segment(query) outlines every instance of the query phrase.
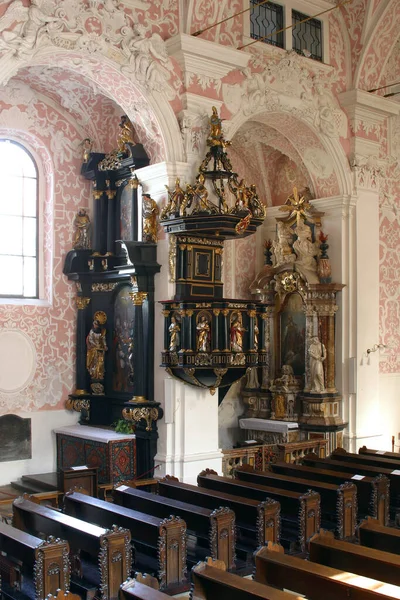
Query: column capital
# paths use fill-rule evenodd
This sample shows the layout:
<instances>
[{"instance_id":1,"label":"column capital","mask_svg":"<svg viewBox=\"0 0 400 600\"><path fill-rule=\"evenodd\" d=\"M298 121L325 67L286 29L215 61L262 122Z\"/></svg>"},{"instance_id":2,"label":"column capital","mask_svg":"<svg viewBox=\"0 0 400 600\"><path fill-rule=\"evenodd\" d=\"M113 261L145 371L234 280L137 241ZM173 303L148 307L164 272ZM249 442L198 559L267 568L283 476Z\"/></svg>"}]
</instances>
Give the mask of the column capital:
<instances>
[{"instance_id":1,"label":"column capital","mask_svg":"<svg viewBox=\"0 0 400 600\"><path fill-rule=\"evenodd\" d=\"M77 296L76 299L76 303L78 310L84 310L89 304L91 300L90 298L81 296Z\"/></svg>"},{"instance_id":2,"label":"column capital","mask_svg":"<svg viewBox=\"0 0 400 600\"><path fill-rule=\"evenodd\" d=\"M142 306L144 301L147 297L147 293L145 292L130 292L129 294L131 298L134 305L137 306Z\"/></svg>"}]
</instances>

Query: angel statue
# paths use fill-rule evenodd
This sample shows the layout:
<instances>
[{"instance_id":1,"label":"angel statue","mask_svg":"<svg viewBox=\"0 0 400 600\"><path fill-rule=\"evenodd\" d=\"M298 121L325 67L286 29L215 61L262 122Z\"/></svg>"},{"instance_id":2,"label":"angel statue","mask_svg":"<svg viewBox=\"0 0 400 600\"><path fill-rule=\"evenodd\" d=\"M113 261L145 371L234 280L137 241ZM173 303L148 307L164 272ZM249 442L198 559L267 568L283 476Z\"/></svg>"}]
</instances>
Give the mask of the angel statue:
<instances>
[{"instance_id":1,"label":"angel statue","mask_svg":"<svg viewBox=\"0 0 400 600\"><path fill-rule=\"evenodd\" d=\"M6 12L0 19L0 31L2 31L0 39L0 49L14 50L14 54L29 53L35 46L39 35L44 31L48 31L47 25L50 23L56 23L60 22L60 18L51 16L45 12L49 4L46 0L31 0L30 6L25 6L22 0L16 0L8 5ZM16 22L18 23L14 29L10 32L9 27Z\"/></svg>"}]
</instances>

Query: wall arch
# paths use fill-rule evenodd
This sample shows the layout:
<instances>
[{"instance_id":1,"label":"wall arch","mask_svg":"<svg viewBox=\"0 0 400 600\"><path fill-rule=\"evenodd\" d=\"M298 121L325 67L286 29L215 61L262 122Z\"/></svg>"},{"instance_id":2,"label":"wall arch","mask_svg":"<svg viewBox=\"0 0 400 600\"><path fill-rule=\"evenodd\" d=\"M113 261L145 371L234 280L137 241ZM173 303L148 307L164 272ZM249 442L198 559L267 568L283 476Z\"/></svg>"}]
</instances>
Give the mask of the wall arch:
<instances>
[{"instance_id":1,"label":"wall arch","mask_svg":"<svg viewBox=\"0 0 400 600\"><path fill-rule=\"evenodd\" d=\"M330 181L329 186L332 190L331 195L351 194L351 172L347 158L338 138L329 137L318 130L306 120L292 114L288 111L272 109L267 111L263 106L259 111L255 111L251 114L245 115L241 109L227 124L227 135L231 140L238 131L250 121L260 121L279 132L292 144L298 155L302 156L304 164L309 172L314 184L316 196L326 196L326 193L320 194L325 186L321 183L324 177L318 176L324 174L324 166L321 160L325 153L332 166L332 170L328 177ZM319 166L317 161L313 165L313 160L321 161Z\"/></svg>"},{"instance_id":2,"label":"wall arch","mask_svg":"<svg viewBox=\"0 0 400 600\"><path fill-rule=\"evenodd\" d=\"M165 161L174 162L184 160L183 142L177 119L169 101L164 93L145 89L143 85L135 81L122 69L120 65L98 53L94 56L51 46L46 46L37 50L32 58L13 60L8 60L4 56L0 61L0 82L7 82L18 73L20 69L32 66L56 67L71 71L82 75L98 87L101 92L120 106L135 124L140 138L144 140L144 144L154 144L158 146L157 157L157 162Z\"/></svg>"}]
</instances>

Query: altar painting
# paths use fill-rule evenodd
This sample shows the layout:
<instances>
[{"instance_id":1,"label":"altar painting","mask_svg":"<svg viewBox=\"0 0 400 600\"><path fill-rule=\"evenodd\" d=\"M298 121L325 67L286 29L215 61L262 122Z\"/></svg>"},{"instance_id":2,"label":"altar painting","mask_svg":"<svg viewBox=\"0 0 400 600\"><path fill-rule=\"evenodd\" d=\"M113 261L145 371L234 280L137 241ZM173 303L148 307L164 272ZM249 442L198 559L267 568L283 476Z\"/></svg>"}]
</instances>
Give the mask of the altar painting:
<instances>
[{"instance_id":1,"label":"altar painting","mask_svg":"<svg viewBox=\"0 0 400 600\"><path fill-rule=\"evenodd\" d=\"M294 375L298 377L303 376L305 372L305 338L306 318L302 298L297 292L289 295L285 304L280 314L280 335L281 347L280 351L281 367L288 364L292 367Z\"/></svg>"},{"instance_id":2,"label":"altar painting","mask_svg":"<svg viewBox=\"0 0 400 600\"><path fill-rule=\"evenodd\" d=\"M117 392L133 392L133 379L134 377L132 359L133 349L133 312L134 310L131 298L129 295L130 287L125 286L118 294L115 301L113 341L113 390Z\"/></svg>"}]
</instances>

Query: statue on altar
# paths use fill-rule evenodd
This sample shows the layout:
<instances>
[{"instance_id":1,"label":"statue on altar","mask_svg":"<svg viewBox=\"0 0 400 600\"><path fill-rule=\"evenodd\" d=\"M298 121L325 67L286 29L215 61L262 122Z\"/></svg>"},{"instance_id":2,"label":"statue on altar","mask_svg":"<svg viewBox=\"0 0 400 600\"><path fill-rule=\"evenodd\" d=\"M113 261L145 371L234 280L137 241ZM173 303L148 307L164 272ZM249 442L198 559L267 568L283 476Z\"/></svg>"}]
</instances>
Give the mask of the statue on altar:
<instances>
[{"instance_id":1,"label":"statue on altar","mask_svg":"<svg viewBox=\"0 0 400 600\"><path fill-rule=\"evenodd\" d=\"M142 210L143 220L143 241L148 242L157 243L157 237L158 223L157 218L159 214L159 208L156 202L151 198L150 194L143 194L142 198L143 198Z\"/></svg>"},{"instance_id":2,"label":"statue on altar","mask_svg":"<svg viewBox=\"0 0 400 600\"><path fill-rule=\"evenodd\" d=\"M77 214L74 220L75 231L73 241L73 248L76 250L85 249L89 249L91 244L89 235L90 229L90 220L88 215L85 209L80 209Z\"/></svg>"},{"instance_id":3,"label":"statue on altar","mask_svg":"<svg viewBox=\"0 0 400 600\"><path fill-rule=\"evenodd\" d=\"M87 352L86 357L86 366L92 380L96 380L103 381L105 372L104 363L105 352L108 350L106 343L106 328L101 326L106 322L106 315L101 311L96 312L92 327L86 339Z\"/></svg>"},{"instance_id":4,"label":"statue on altar","mask_svg":"<svg viewBox=\"0 0 400 600\"><path fill-rule=\"evenodd\" d=\"M296 260L296 255L294 254L292 246L293 242L293 232L286 224L281 221L278 221L277 226L277 240L272 243L272 249L275 260L274 266L278 267L283 264L292 263Z\"/></svg>"},{"instance_id":5,"label":"statue on altar","mask_svg":"<svg viewBox=\"0 0 400 600\"><path fill-rule=\"evenodd\" d=\"M296 264L304 274L309 282L318 283L317 270L317 263L315 257L319 255L319 244L312 241L312 235L311 228L302 220L300 220L296 228L296 232L297 238L293 244L293 249L297 255Z\"/></svg>"},{"instance_id":6,"label":"statue on altar","mask_svg":"<svg viewBox=\"0 0 400 600\"><path fill-rule=\"evenodd\" d=\"M126 143L132 146L136 145L135 137L136 137L135 131L133 126L130 120L127 115L123 115L119 124L120 130L117 141L119 154L120 153L122 154L127 152Z\"/></svg>"},{"instance_id":7,"label":"statue on altar","mask_svg":"<svg viewBox=\"0 0 400 600\"><path fill-rule=\"evenodd\" d=\"M318 336L314 336L310 341L309 351L310 363L310 392L321 393L325 391L323 362L326 360L326 349L323 343L319 340Z\"/></svg>"}]
</instances>

